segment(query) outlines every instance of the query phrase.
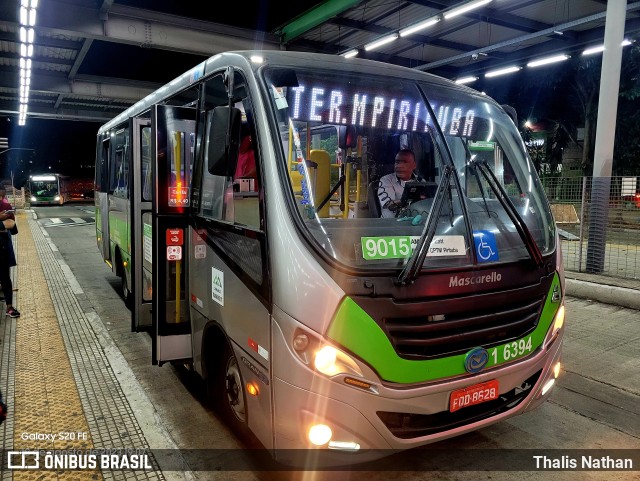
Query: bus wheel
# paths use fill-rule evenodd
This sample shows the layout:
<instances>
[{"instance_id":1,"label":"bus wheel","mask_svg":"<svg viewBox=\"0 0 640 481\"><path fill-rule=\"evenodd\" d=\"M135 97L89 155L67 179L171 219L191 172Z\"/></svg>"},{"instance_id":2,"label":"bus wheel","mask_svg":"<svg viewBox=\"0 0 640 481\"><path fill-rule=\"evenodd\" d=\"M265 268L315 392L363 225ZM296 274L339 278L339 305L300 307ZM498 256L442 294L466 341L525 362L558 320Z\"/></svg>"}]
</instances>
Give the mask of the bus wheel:
<instances>
[{"instance_id":1,"label":"bus wheel","mask_svg":"<svg viewBox=\"0 0 640 481\"><path fill-rule=\"evenodd\" d=\"M220 366L217 383L218 393L217 397L218 405L223 416L235 430L242 431L246 429L247 421L246 395L239 364L231 348L226 345Z\"/></svg>"}]
</instances>

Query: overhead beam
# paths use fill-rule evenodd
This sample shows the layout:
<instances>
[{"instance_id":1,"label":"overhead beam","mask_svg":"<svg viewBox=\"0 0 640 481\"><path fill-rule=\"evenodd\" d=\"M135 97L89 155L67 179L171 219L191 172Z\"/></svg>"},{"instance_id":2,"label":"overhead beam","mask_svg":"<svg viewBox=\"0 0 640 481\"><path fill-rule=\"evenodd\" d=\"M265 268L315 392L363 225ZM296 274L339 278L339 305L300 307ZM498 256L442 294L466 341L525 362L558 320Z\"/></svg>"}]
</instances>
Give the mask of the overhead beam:
<instances>
[{"instance_id":1,"label":"overhead beam","mask_svg":"<svg viewBox=\"0 0 640 481\"><path fill-rule=\"evenodd\" d=\"M67 108L61 109L56 109L41 105L29 106L28 118L37 118L54 119L70 121L74 120L79 121L96 122L102 124L113 118L116 115L112 112L101 112L96 110ZM14 102L0 102L0 115L19 115Z\"/></svg>"},{"instance_id":2,"label":"overhead beam","mask_svg":"<svg viewBox=\"0 0 640 481\"><path fill-rule=\"evenodd\" d=\"M53 0L48 0L39 4L38 23L38 31L51 35L61 35L107 41L207 56L230 50L279 49L280 45L277 37L272 34L199 20L113 4L110 9L106 20L100 20L100 10L75 4L71 9L68 4ZM15 0L0 0L0 11L15 11ZM5 15L0 15L0 25L15 28L15 20L9 21Z\"/></svg>"},{"instance_id":3,"label":"overhead beam","mask_svg":"<svg viewBox=\"0 0 640 481\"><path fill-rule=\"evenodd\" d=\"M85 76L79 76L71 82L65 74L46 74L42 73L32 77L30 91L32 96L42 94L72 96L81 96L93 99L97 98L108 101L136 102L162 86L159 84L143 83L147 86L143 87L141 82ZM14 75L5 71L0 71L0 88L17 89Z\"/></svg>"}]
</instances>

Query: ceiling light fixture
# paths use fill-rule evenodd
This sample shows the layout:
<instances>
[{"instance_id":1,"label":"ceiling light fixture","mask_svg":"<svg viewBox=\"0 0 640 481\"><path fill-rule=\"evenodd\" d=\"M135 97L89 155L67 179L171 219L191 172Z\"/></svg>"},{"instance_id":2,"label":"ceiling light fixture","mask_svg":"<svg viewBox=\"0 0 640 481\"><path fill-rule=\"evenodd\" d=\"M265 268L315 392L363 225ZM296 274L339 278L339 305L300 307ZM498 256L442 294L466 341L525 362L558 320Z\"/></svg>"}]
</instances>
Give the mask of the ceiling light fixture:
<instances>
[{"instance_id":1,"label":"ceiling light fixture","mask_svg":"<svg viewBox=\"0 0 640 481\"><path fill-rule=\"evenodd\" d=\"M465 84L473 82L479 79L475 76L466 76L468 77L463 77L455 80L455 83L458 84Z\"/></svg>"},{"instance_id":2,"label":"ceiling light fixture","mask_svg":"<svg viewBox=\"0 0 640 481\"><path fill-rule=\"evenodd\" d=\"M31 78L32 60L35 36L35 28L36 21L38 0L19 0L20 5L19 10L20 26L19 30L20 50L20 55L19 64L20 68L19 75L19 87L20 91L19 104L19 114L18 125L23 126L26 124L26 116L28 111L29 89Z\"/></svg>"},{"instance_id":3,"label":"ceiling light fixture","mask_svg":"<svg viewBox=\"0 0 640 481\"><path fill-rule=\"evenodd\" d=\"M570 58L568 55L562 54L560 55L552 56L537 60L527 63L527 67L536 67L564 61Z\"/></svg>"},{"instance_id":4,"label":"ceiling light fixture","mask_svg":"<svg viewBox=\"0 0 640 481\"><path fill-rule=\"evenodd\" d=\"M512 67L508 67L500 69L499 69L485 73L485 77L489 78L503 75L519 71L522 67L514 66L510 66Z\"/></svg>"},{"instance_id":5,"label":"ceiling light fixture","mask_svg":"<svg viewBox=\"0 0 640 481\"><path fill-rule=\"evenodd\" d=\"M493 0L477 0L468 3L460 7L444 13L444 18L449 19L485 5L491 2Z\"/></svg>"},{"instance_id":6,"label":"ceiling light fixture","mask_svg":"<svg viewBox=\"0 0 640 481\"><path fill-rule=\"evenodd\" d=\"M399 31L400 37L404 37L412 34L419 31L427 28L437 23L442 19L438 16L436 17L432 17L428 19L403 29Z\"/></svg>"},{"instance_id":7,"label":"ceiling light fixture","mask_svg":"<svg viewBox=\"0 0 640 481\"><path fill-rule=\"evenodd\" d=\"M394 41L398 38L398 34L396 33L383 37L368 44L364 45L364 49L367 51L373 50L381 46L385 45Z\"/></svg>"},{"instance_id":8,"label":"ceiling light fixture","mask_svg":"<svg viewBox=\"0 0 640 481\"><path fill-rule=\"evenodd\" d=\"M586 49L582 52L582 55L590 55L598 53L603 52L605 49L604 45L599 45L601 46L598 46ZM625 39L624 39L621 44L622 47L624 47L632 44L631 40Z\"/></svg>"},{"instance_id":9,"label":"ceiling light fixture","mask_svg":"<svg viewBox=\"0 0 640 481\"><path fill-rule=\"evenodd\" d=\"M343 57L346 58L351 58L357 56L359 52L357 49L352 49L342 54Z\"/></svg>"}]
</instances>

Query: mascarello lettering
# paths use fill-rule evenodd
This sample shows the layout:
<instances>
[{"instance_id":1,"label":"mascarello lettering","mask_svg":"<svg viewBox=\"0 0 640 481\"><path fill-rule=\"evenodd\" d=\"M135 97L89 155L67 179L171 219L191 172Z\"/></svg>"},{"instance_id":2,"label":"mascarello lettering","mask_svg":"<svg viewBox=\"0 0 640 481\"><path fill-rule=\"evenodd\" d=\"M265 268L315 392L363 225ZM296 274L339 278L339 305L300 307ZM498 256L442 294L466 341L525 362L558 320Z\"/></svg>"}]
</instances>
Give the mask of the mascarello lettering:
<instances>
[{"instance_id":1,"label":"mascarello lettering","mask_svg":"<svg viewBox=\"0 0 640 481\"><path fill-rule=\"evenodd\" d=\"M493 283L501 281L502 275L494 271L492 273L474 276L451 276L449 280L449 287L462 287L466 286L483 284L488 283Z\"/></svg>"}]
</instances>

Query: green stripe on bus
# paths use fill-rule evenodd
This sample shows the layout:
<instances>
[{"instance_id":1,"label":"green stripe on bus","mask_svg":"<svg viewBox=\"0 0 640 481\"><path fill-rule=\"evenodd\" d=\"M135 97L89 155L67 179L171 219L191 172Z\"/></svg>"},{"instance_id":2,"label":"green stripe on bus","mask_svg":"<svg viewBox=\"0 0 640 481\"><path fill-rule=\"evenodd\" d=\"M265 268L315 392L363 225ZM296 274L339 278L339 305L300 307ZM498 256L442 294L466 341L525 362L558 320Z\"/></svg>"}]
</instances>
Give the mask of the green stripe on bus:
<instances>
[{"instance_id":1,"label":"green stripe on bus","mask_svg":"<svg viewBox=\"0 0 640 481\"><path fill-rule=\"evenodd\" d=\"M397 355L388 337L373 319L350 298L346 297L341 304L327 332L327 336L369 364L383 380L400 383L416 383L436 380L466 373L464 366L466 353L454 356L431 360L409 360L401 358ZM489 348L489 361L485 369L527 356L536 350L543 342L560 304L551 301L554 288L559 285L559 278L556 273L550 289L536 329L530 334L516 341Z\"/></svg>"}]
</instances>

